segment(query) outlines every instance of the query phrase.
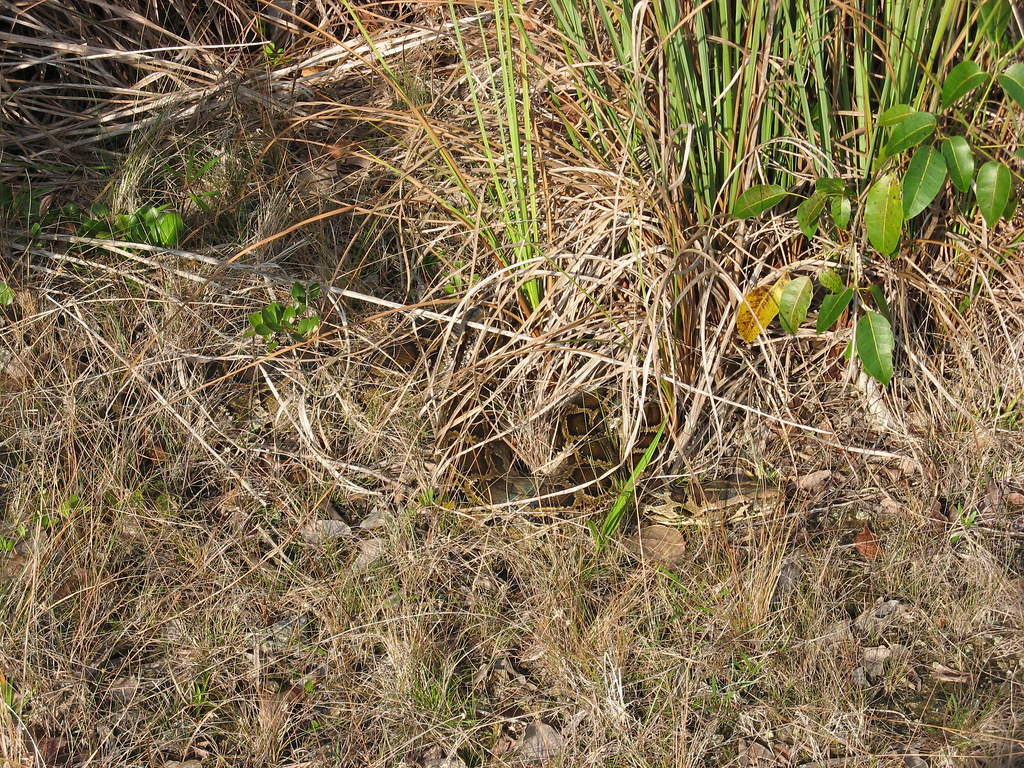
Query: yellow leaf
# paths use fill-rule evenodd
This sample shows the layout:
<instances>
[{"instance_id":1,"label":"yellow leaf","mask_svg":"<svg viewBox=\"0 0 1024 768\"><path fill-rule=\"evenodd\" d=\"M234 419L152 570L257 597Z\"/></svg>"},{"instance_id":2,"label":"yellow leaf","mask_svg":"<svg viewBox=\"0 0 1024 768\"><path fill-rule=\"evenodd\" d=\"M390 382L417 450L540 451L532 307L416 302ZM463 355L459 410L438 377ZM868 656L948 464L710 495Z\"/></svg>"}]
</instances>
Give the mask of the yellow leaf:
<instances>
[{"instance_id":1,"label":"yellow leaf","mask_svg":"<svg viewBox=\"0 0 1024 768\"><path fill-rule=\"evenodd\" d=\"M789 278L782 277L773 285L765 285L754 288L744 297L737 311L737 330L742 339L747 343L752 342L771 322L777 315L779 311L779 299L786 284L790 282Z\"/></svg>"}]
</instances>

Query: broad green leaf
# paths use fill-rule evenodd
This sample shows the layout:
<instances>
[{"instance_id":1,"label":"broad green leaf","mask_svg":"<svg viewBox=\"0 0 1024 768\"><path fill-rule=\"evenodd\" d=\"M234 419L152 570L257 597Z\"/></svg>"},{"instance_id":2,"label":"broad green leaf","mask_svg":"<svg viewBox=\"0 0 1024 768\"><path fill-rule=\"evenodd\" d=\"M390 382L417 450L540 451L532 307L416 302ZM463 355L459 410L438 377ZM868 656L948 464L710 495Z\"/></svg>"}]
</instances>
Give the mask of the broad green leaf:
<instances>
[{"instance_id":1,"label":"broad green leaf","mask_svg":"<svg viewBox=\"0 0 1024 768\"><path fill-rule=\"evenodd\" d=\"M297 332L303 336L307 336L319 326L319 318L315 316L311 316L300 321L297 328Z\"/></svg>"},{"instance_id":2,"label":"broad green leaf","mask_svg":"<svg viewBox=\"0 0 1024 768\"><path fill-rule=\"evenodd\" d=\"M291 285L291 294L292 298L296 301L300 301L304 299L305 295L305 287L300 283L296 282Z\"/></svg>"},{"instance_id":3,"label":"broad green leaf","mask_svg":"<svg viewBox=\"0 0 1024 768\"><path fill-rule=\"evenodd\" d=\"M1024 109L1024 63L1016 63L1007 68L997 79L1004 92L1013 99L1020 108Z\"/></svg>"},{"instance_id":4,"label":"broad green leaf","mask_svg":"<svg viewBox=\"0 0 1024 768\"><path fill-rule=\"evenodd\" d=\"M848 288L837 293L830 294L823 299L816 323L816 332L822 333L832 327L849 305L854 295L854 289Z\"/></svg>"},{"instance_id":5,"label":"broad green leaf","mask_svg":"<svg viewBox=\"0 0 1024 768\"><path fill-rule=\"evenodd\" d=\"M287 324L294 320L296 316L296 308L293 306L285 306L283 310L282 317L282 324Z\"/></svg>"},{"instance_id":6,"label":"broad green leaf","mask_svg":"<svg viewBox=\"0 0 1024 768\"><path fill-rule=\"evenodd\" d=\"M743 192L738 198L734 207L733 214L736 218L743 219L758 215L772 207L785 198L788 193L783 187L776 185L757 185Z\"/></svg>"},{"instance_id":7,"label":"broad green leaf","mask_svg":"<svg viewBox=\"0 0 1024 768\"><path fill-rule=\"evenodd\" d=\"M307 296L307 300L313 300L317 298L320 294L321 290L321 286L318 282L313 282L309 287Z\"/></svg>"},{"instance_id":8,"label":"broad green leaf","mask_svg":"<svg viewBox=\"0 0 1024 768\"><path fill-rule=\"evenodd\" d=\"M903 187L903 214L905 220L912 218L922 212L935 198L941 190L945 182L947 173L945 160L940 152L931 146L922 146L916 150L905 173Z\"/></svg>"},{"instance_id":9,"label":"broad green leaf","mask_svg":"<svg viewBox=\"0 0 1024 768\"><path fill-rule=\"evenodd\" d=\"M875 303L876 308L885 318L891 322L890 310L884 294L880 286L873 284L868 287L868 291Z\"/></svg>"},{"instance_id":10,"label":"broad green leaf","mask_svg":"<svg viewBox=\"0 0 1024 768\"><path fill-rule=\"evenodd\" d=\"M857 324L855 336L857 354L862 359L865 372L886 386L890 381L893 373L893 357L894 340L890 322L877 312L867 311Z\"/></svg>"},{"instance_id":11,"label":"broad green leaf","mask_svg":"<svg viewBox=\"0 0 1024 768\"><path fill-rule=\"evenodd\" d=\"M989 161L979 169L976 184L976 197L978 206L987 225L992 228L1000 219L1006 210L1010 197L1012 186L1012 178L1009 169L1001 163Z\"/></svg>"},{"instance_id":12,"label":"broad green leaf","mask_svg":"<svg viewBox=\"0 0 1024 768\"><path fill-rule=\"evenodd\" d=\"M843 291L845 287L842 279L838 273L831 267L826 267L818 274L818 280L821 285L832 293L839 293Z\"/></svg>"},{"instance_id":13,"label":"broad green leaf","mask_svg":"<svg viewBox=\"0 0 1024 768\"><path fill-rule=\"evenodd\" d=\"M259 326L264 324L263 316L261 310L249 315L249 321L251 325L255 328Z\"/></svg>"},{"instance_id":14,"label":"broad green leaf","mask_svg":"<svg viewBox=\"0 0 1024 768\"><path fill-rule=\"evenodd\" d=\"M919 144L932 135L936 126L936 119L931 113L921 111L912 115L894 127L889 139L882 152L883 157L891 157Z\"/></svg>"},{"instance_id":15,"label":"broad green leaf","mask_svg":"<svg viewBox=\"0 0 1024 768\"><path fill-rule=\"evenodd\" d=\"M0 306L10 306L14 303L15 297L13 289L4 281L0 281Z\"/></svg>"},{"instance_id":16,"label":"broad green leaf","mask_svg":"<svg viewBox=\"0 0 1024 768\"><path fill-rule=\"evenodd\" d=\"M813 286L811 278L806 276L802 276L789 282L783 290L779 302L779 317L780 323L785 331L791 334L796 334L800 325L806 317L810 304L813 292Z\"/></svg>"},{"instance_id":17,"label":"broad green leaf","mask_svg":"<svg viewBox=\"0 0 1024 768\"><path fill-rule=\"evenodd\" d=\"M832 218L838 229L845 231L849 224L852 212L852 205L850 200L845 197L833 197L831 201L831 206L830 211Z\"/></svg>"},{"instance_id":18,"label":"broad green leaf","mask_svg":"<svg viewBox=\"0 0 1024 768\"><path fill-rule=\"evenodd\" d=\"M847 184L845 180L837 178L820 178L815 181L815 192L822 193L828 195L842 195L846 193L847 189Z\"/></svg>"},{"instance_id":19,"label":"broad green leaf","mask_svg":"<svg viewBox=\"0 0 1024 768\"><path fill-rule=\"evenodd\" d=\"M826 204L829 199L829 195L821 192L815 192L812 196L803 201L799 206L797 210L797 220L801 230L807 238L812 238L817 230L818 222Z\"/></svg>"},{"instance_id":20,"label":"broad green leaf","mask_svg":"<svg viewBox=\"0 0 1024 768\"><path fill-rule=\"evenodd\" d=\"M941 143L941 150L943 154L951 181L959 191L966 192L970 189L975 169L975 163L972 150L966 139L962 136L952 136Z\"/></svg>"},{"instance_id":21,"label":"broad green leaf","mask_svg":"<svg viewBox=\"0 0 1024 768\"><path fill-rule=\"evenodd\" d=\"M982 71L978 64L969 60L960 63L953 68L943 84L941 99L941 105L944 110L948 108L965 95L979 86L987 80L988 75Z\"/></svg>"},{"instance_id":22,"label":"broad green leaf","mask_svg":"<svg viewBox=\"0 0 1024 768\"><path fill-rule=\"evenodd\" d=\"M779 312L779 302L782 292L790 280L786 277L782 277L773 285L764 285L753 289L745 295L737 311L736 323L738 333L746 343L751 343L771 322Z\"/></svg>"},{"instance_id":23,"label":"broad green leaf","mask_svg":"<svg viewBox=\"0 0 1024 768\"><path fill-rule=\"evenodd\" d=\"M159 217L155 226L156 240L156 244L169 248L174 246L178 243L181 234L184 229L184 223L182 218L179 214L172 212L163 212Z\"/></svg>"},{"instance_id":24,"label":"broad green leaf","mask_svg":"<svg viewBox=\"0 0 1024 768\"><path fill-rule=\"evenodd\" d=\"M899 182L891 172L882 175L868 191L865 207L865 224L868 238L873 247L884 255L891 255L897 247L903 223L902 198Z\"/></svg>"},{"instance_id":25,"label":"broad green leaf","mask_svg":"<svg viewBox=\"0 0 1024 768\"><path fill-rule=\"evenodd\" d=\"M275 331L265 325L261 324L254 326L255 333L263 337L268 337L272 335Z\"/></svg>"},{"instance_id":26,"label":"broad green leaf","mask_svg":"<svg viewBox=\"0 0 1024 768\"><path fill-rule=\"evenodd\" d=\"M134 215L137 220L146 224L155 224L158 220L161 212L155 207L150 205L146 205L139 208Z\"/></svg>"},{"instance_id":27,"label":"broad green leaf","mask_svg":"<svg viewBox=\"0 0 1024 768\"><path fill-rule=\"evenodd\" d=\"M1007 42L1008 36L1007 32L1012 12L1009 0L986 0L979 5L979 26L984 35L990 40L998 44Z\"/></svg>"},{"instance_id":28,"label":"broad green leaf","mask_svg":"<svg viewBox=\"0 0 1024 768\"><path fill-rule=\"evenodd\" d=\"M918 111L908 104L898 104L891 107L881 114L878 119L878 125L885 127L892 127L902 122Z\"/></svg>"},{"instance_id":29,"label":"broad green leaf","mask_svg":"<svg viewBox=\"0 0 1024 768\"><path fill-rule=\"evenodd\" d=\"M280 325L283 312L282 306L276 302L271 302L262 310L263 320L266 325L273 327L279 327Z\"/></svg>"}]
</instances>

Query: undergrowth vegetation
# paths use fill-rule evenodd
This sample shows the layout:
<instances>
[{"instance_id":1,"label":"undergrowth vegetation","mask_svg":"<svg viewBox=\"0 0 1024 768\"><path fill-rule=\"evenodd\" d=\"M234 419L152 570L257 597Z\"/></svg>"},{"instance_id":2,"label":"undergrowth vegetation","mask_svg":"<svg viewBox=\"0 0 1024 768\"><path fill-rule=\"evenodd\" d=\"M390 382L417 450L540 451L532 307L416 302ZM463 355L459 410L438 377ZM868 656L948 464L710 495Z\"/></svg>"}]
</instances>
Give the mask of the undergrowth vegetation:
<instances>
[{"instance_id":1,"label":"undergrowth vegetation","mask_svg":"<svg viewBox=\"0 0 1024 768\"><path fill-rule=\"evenodd\" d=\"M16 765L268 765L481 766L523 764L659 766L1015 765L1024 759L1020 688L1024 669L1024 440L1024 269L1021 265L1024 73L1019 12L1008 0L589 2L258 3L1 2L0 153L0 761ZM666 478L708 483L737 472L782 491L778 507L757 527L729 519L653 532L647 514ZM596 419L606 440L571 431ZM571 453L583 454L586 472L565 471Z\"/></svg>"}]
</instances>

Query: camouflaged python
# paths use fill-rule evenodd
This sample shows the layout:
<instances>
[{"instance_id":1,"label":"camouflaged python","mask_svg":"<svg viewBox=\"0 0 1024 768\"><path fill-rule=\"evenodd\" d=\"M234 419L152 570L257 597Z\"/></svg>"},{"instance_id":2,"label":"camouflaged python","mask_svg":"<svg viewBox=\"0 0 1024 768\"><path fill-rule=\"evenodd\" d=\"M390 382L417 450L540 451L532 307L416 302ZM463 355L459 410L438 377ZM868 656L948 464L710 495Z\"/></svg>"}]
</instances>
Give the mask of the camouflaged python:
<instances>
[{"instance_id":1,"label":"camouflaged python","mask_svg":"<svg viewBox=\"0 0 1024 768\"><path fill-rule=\"evenodd\" d=\"M532 473L517 450L515 435L506 434L486 418L487 410L473 409L465 399L448 404L437 427L438 446L452 459L448 479L471 506L511 508L545 512L588 506L608 491L645 450L662 422L661 407L653 400L642 409L637 439L630 456L623 461L614 427L618 405L609 391L578 392L554 408L546 421L547 433L543 438L549 455L559 457L558 466L544 474ZM744 476L695 482L664 482L652 488L649 484L638 491L640 514L651 522L676 526L709 525L764 517L779 509L784 499L780 486ZM277 402L260 376L250 375L233 381L224 396L219 421L226 426L225 444L240 448L261 447L266 441ZM421 336L409 341L410 349L395 347L387 351L386 358L412 363L430 349L432 340ZM484 401L491 393L486 381L472 396ZM435 364L452 367L459 363L457 356Z\"/></svg>"},{"instance_id":2,"label":"camouflaged python","mask_svg":"<svg viewBox=\"0 0 1024 768\"><path fill-rule=\"evenodd\" d=\"M438 426L440 451L456 455L452 464L454 484L460 487L467 501L474 506L516 508L540 512L586 506L605 493L635 465L664 420L659 402L647 401L638 417L636 441L625 458L614 429L620 405L608 390L578 392L551 409L547 433L540 439L556 466L543 473L531 473L528 463L523 461L514 426L502 429L493 406L489 423L487 410L472 407L476 404L467 398L449 403ZM765 518L781 508L785 496L779 485L749 477L736 476L702 481L664 481L658 486L641 488L638 501L641 515L652 522L670 525L710 525ZM465 363L466 337L455 332L452 343L461 350L442 358L447 375ZM493 389L486 380L479 382L474 395L480 402L495 400ZM493 348L484 350L485 355L497 353Z\"/></svg>"}]
</instances>

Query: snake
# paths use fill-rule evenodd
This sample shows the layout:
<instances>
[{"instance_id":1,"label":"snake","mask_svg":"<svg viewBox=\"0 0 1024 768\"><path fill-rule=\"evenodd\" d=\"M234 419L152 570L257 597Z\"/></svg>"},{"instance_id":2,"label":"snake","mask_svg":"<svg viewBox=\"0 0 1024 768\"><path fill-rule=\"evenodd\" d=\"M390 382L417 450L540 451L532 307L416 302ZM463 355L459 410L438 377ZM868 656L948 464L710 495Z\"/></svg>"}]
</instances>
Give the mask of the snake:
<instances>
[{"instance_id":1,"label":"snake","mask_svg":"<svg viewBox=\"0 0 1024 768\"><path fill-rule=\"evenodd\" d=\"M439 446L452 461L446 481L470 506L514 508L546 512L591 506L627 475L662 423L662 410L655 400L643 405L635 448L624 462L613 425L620 407L608 389L579 390L552 409L544 423L550 433L542 439L561 463L554 472L533 475L516 450L515 435L503 434L496 424L489 422L487 409L467 409L461 400L446 413L437 427ZM685 479L643 484L637 496L641 516L653 523L677 526L696 526L764 517L784 501L780 485L751 477L736 476L725 478ZM247 376L229 379L218 417L228 445L266 452L276 404L272 393L260 376ZM401 347L383 349L376 362L413 366L432 340L417 336ZM469 339L456 333L453 343L465 349ZM476 397L486 398L490 391L487 381L482 383ZM443 364L450 367L458 363L448 360ZM463 419L466 410L476 415Z\"/></svg>"}]
</instances>

